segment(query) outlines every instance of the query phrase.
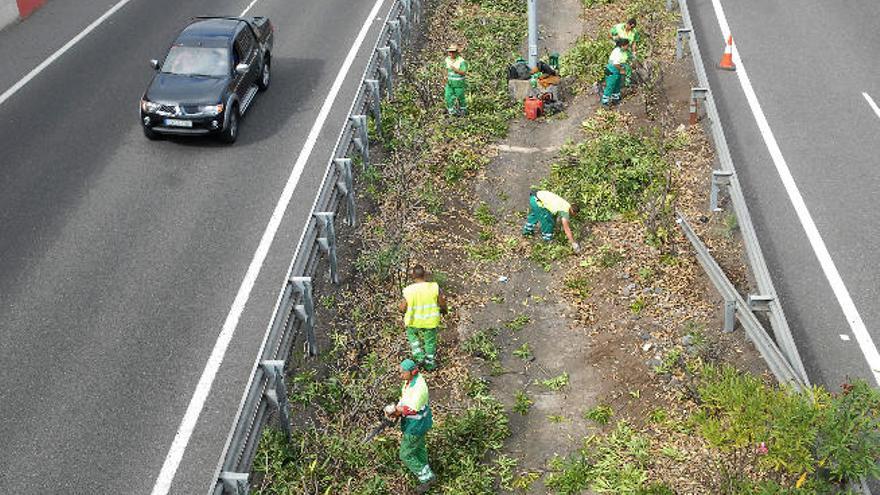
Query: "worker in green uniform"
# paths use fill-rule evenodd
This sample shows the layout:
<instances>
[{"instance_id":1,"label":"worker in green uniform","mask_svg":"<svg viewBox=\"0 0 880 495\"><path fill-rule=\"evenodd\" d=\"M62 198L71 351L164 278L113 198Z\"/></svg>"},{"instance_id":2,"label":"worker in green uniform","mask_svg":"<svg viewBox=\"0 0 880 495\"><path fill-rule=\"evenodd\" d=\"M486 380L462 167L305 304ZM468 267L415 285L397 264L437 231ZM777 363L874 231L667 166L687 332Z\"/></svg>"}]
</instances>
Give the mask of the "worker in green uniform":
<instances>
[{"instance_id":1,"label":"worker in green uniform","mask_svg":"<svg viewBox=\"0 0 880 495\"><path fill-rule=\"evenodd\" d=\"M460 54L460 49L457 44L451 44L447 50L447 56L445 59L445 65L447 73L447 82L445 88L445 99L447 110L450 115L467 115L467 100L466 102L468 64Z\"/></svg>"},{"instance_id":2,"label":"worker in green uniform","mask_svg":"<svg viewBox=\"0 0 880 495\"><path fill-rule=\"evenodd\" d=\"M425 268L417 263L412 269L410 273L413 283L403 289L403 298L399 304L400 311L404 313L404 324L413 359L417 362L423 363L425 371L433 371L436 367L435 354L436 350L437 332L441 314L447 313L447 301L438 284L427 280L427 274Z\"/></svg>"},{"instance_id":3,"label":"worker in green uniform","mask_svg":"<svg viewBox=\"0 0 880 495\"><path fill-rule=\"evenodd\" d=\"M622 80L626 72L627 61L628 59L626 52L630 44L629 40L625 38L621 38L616 41L616 45L609 58L605 71L606 75L605 84L605 88L601 100L601 104L606 107L611 103L616 104L620 102Z\"/></svg>"},{"instance_id":4,"label":"worker in green uniform","mask_svg":"<svg viewBox=\"0 0 880 495\"><path fill-rule=\"evenodd\" d=\"M529 236L533 235L536 224L540 223L542 239L546 243L552 240L555 225L558 218L562 224L563 229L574 251L580 253L580 247L573 237L569 220L578 213L579 209L577 205L572 204L549 190L531 191L530 198L530 210L525 224L522 231L524 235Z\"/></svg>"},{"instance_id":5,"label":"worker in green uniform","mask_svg":"<svg viewBox=\"0 0 880 495\"><path fill-rule=\"evenodd\" d=\"M411 359L405 359L400 365L400 376L403 381L400 399L392 411L386 413L389 419L401 417L401 424L402 436L399 451L399 457L409 470L418 478L419 484L416 491L420 494L426 493L435 482L436 478L429 464L425 436L433 425L431 409L429 403L429 394L427 385L418 368L417 364Z\"/></svg>"},{"instance_id":6,"label":"worker in green uniform","mask_svg":"<svg viewBox=\"0 0 880 495\"><path fill-rule=\"evenodd\" d=\"M640 34L636 28L637 22L635 18L631 18L624 23L620 23L613 26L610 31L611 38L616 43L618 39L628 39L630 42L629 49L626 54L627 58L625 67L626 71L625 85L628 86L631 84L632 66L637 56L637 47L640 41Z\"/></svg>"}]
</instances>

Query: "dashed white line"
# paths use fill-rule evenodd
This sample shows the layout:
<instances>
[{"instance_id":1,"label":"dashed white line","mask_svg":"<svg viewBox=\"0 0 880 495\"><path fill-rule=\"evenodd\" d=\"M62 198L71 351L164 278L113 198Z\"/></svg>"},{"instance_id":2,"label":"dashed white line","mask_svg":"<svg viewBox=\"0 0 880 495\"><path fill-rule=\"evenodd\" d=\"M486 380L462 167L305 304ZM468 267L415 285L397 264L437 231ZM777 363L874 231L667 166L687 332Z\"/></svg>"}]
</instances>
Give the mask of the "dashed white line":
<instances>
[{"instance_id":1,"label":"dashed white line","mask_svg":"<svg viewBox=\"0 0 880 495\"><path fill-rule=\"evenodd\" d=\"M11 87L5 91L0 96L0 106L11 97L76 44L104 22L107 19L131 1L132 0L121 0L102 15L42 62Z\"/></svg>"},{"instance_id":2,"label":"dashed white line","mask_svg":"<svg viewBox=\"0 0 880 495\"><path fill-rule=\"evenodd\" d=\"M737 69L736 74L769 152L776 169L814 252L862 352L869 366L876 383L880 386L880 354L864 323L815 223L798 188L761 107L744 65L734 43L733 50L733 58ZM728 38L730 31L720 0L711 0L724 40Z\"/></svg>"},{"instance_id":3,"label":"dashed white line","mask_svg":"<svg viewBox=\"0 0 880 495\"><path fill-rule=\"evenodd\" d=\"M880 117L880 108L875 102L869 94L865 92L861 93L870 106L878 117L879 119Z\"/></svg>"},{"instance_id":4,"label":"dashed white line","mask_svg":"<svg viewBox=\"0 0 880 495\"><path fill-rule=\"evenodd\" d=\"M373 21L385 0L377 0L363 24L342 65L327 95L305 142L299 154L283 191L276 205L221 330L217 340L208 360L152 490L152 495L164 495L168 493L192 434L245 306L292 197L294 191L334 102L366 36ZM252 3L245 11L251 9Z\"/></svg>"}]
</instances>

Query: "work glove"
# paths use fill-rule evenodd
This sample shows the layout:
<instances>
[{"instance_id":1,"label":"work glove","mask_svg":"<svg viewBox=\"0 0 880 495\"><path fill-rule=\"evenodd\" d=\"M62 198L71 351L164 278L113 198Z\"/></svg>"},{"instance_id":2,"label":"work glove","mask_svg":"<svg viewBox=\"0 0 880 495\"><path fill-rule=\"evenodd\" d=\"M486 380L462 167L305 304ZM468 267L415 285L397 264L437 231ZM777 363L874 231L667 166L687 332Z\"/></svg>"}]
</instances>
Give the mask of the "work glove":
<instances>
[{"instance_id":1,"label":"work glove","mask_svg":"<svg viewBox=\"0 0 880 495\"><path fill-rule=\"evenodd\" d=\"M579 254L581 251L579 243L575 242L573 242L571 247L576 254Z\"/></svg>"},{"instance_id":2,"label":"work glove","mask_svg":"<svg viewBox=\"0 0 880 495\"><path fill-rule=\"evenodd\" d=\"M389 404L384 407L383 412L386 418L390 420L391 418L392 420L392 415L395 411L396 410L395 405L391 404Z\"/></svg>"}]
</instances>

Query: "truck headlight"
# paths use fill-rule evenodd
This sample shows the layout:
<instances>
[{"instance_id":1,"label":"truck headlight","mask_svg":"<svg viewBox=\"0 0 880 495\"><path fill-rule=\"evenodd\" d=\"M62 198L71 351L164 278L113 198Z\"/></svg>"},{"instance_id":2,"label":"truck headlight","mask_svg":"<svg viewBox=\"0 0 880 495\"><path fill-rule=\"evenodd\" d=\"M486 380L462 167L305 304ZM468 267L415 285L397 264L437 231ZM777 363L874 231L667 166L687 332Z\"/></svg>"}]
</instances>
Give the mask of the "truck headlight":
<instances>
[{"instance_id":1,"label":"truck headlight","mask_svg":"<svg viewBox=\"0 0 880 495\"><path fill-rule=\"evenodd\" d=\"M161 105L142 98L141 103L141 108L143 112L148 113L154 113L159 110Z\"/></svg>"},{"instance_id":2,"label":"truck headlight","mask_svg":"<svg viewBox=\"0 0 880 495\"><path fill-rule=\"evenodd\" d=\"M224 104L218 104L214 105L199 105L199 113L210 115L217 115L221 113L224 108Z\"/></svg>"}]
</instances>

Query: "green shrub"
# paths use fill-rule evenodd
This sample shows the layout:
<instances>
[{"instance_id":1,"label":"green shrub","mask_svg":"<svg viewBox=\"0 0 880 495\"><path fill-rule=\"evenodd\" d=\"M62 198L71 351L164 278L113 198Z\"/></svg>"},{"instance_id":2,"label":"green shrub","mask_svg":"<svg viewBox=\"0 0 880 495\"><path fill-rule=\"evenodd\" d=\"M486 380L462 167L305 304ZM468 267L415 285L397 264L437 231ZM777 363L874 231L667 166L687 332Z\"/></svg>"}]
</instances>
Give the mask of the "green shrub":
<instances>
[{"instance_id":1,"label":"green shrub","mask_svg":"<svg viewBox=\"0 0 880 495\"><path fill-rule=\"evenodd\" d=\"M561 160L551 167L551 175L546 181L547 188L582 206L579 216L594 221L607 221L619 214L636 213L647 192L663 185L668 165L659 142L653 137L636 135L624 129L614 128L600 133L594 138L575 145L564 146L561 152Z\"/></svg>"}]
</instances>

